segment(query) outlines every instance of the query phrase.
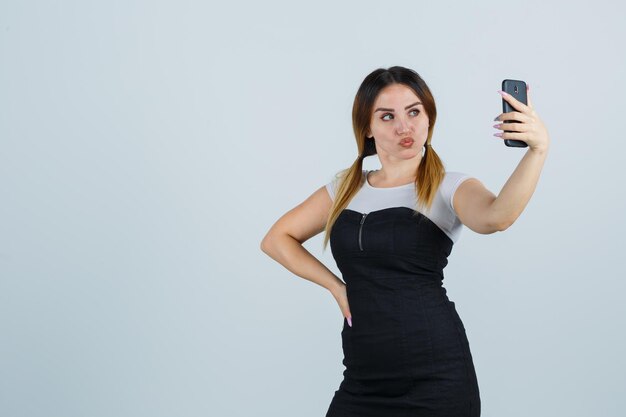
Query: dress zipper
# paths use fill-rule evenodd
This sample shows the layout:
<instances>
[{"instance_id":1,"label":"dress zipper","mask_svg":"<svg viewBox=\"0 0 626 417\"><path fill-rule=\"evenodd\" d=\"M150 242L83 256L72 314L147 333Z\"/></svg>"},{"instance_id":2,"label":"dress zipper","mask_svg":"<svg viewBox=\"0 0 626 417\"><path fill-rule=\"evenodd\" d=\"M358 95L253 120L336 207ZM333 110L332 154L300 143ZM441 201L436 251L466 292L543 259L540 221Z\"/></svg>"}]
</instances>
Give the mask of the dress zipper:
<instances>
[{"instance_id":1,"label":"dress zipper","mask_svg":"<svg viewBox=\"0 0 626 417\"><path fill-rule=\"evenodd\" d=\"M366 217L368 213L363 213L360 223L359 234L359 247L361 251L363 251L362 244L361 235L362 237L362 227Z\"/></svg>"}]
</instances>

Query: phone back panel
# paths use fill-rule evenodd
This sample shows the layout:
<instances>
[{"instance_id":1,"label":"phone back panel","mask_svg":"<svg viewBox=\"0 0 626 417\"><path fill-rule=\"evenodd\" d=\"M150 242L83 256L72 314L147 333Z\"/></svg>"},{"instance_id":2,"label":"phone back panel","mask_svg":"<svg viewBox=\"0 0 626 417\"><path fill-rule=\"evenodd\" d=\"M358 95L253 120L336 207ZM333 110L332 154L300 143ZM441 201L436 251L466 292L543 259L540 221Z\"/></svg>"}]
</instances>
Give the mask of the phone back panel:
<instances>
[{"instance_id":1,"label":"phone back panel","mask_svg":"<svg viewBox=\"0 0 626 417\"><path fill-rule=\"evenodd\" d=\"M527 90L526 83L521 80L506 79L502 81L502 90L515 98L524 104L527 104ZM527 147L528 145L523 141L519 140L505 139L505 145L513 147ZM516 111L506 100L502 99L503 105L503 111L504 113ZM503 122L514 123L519 123L518 121L512 120L506 120ZM512 132L510 131L505 131L506 132Z\"/></svg>"}]
</instances>

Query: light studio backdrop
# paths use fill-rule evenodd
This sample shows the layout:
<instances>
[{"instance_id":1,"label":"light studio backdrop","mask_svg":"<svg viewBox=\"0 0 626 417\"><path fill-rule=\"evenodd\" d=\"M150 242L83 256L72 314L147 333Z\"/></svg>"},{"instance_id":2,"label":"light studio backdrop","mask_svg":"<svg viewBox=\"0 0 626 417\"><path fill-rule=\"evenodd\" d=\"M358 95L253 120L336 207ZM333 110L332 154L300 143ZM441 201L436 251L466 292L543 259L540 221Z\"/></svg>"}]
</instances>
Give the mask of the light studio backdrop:
<instances>
[{"instance_id":1,"label":"light studio backdrop","mask_svg":"<svg viewBox=\"0 0 626 417\"><path fill-rule=\"evenodd\" d=\"M535 194L515 224L504 232L480 236L465 227L444 271L444 283L466 326L480 386L483 416L620 416L626 407L624 267L624 106L626 64L620 41L626 37L624 5L617 1L499 2L352 1L348 2L64 1L1 1L0 10L0 415L14 417L323 416L342 377L341 313L330 292L287 271L259 249L261 239L276 220L353 162L357 154L351 123L352 100L362 79L376 68L400 65L415 69L431 87L439 110L432 143L448 170L474 175L497 195L527 149L505 147L492 126L503 105L498 90L504 77L527 81L536 110L550 132L551 146ZM321 234L304 243L306 248L340 276L329 249L323 252ZM367 157L364 168L380 168L377 157Z\"/></svg>"}]
</instances>

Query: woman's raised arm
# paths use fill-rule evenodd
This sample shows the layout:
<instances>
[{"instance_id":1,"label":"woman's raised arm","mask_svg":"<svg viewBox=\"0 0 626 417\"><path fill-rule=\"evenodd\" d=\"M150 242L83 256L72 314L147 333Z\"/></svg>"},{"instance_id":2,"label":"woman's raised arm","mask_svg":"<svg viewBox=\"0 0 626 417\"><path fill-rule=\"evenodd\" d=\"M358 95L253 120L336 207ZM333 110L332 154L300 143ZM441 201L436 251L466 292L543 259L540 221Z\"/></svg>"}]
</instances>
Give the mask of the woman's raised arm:
<instances>
[{"instance_id":1,"label":"woman's raised arm","mask_svg":"<svg viewBox=\"0 0 626 417\"><path fill-rule=\"evenodd\" d=\"M479 233L491 233L505 230L516 221L523 211L535 190L548 152L550 139L546 128L534 109L530 97L527 90L527 106L508 94L501 92L502 97L506 100L517 110L499 115L495 120L516 120L520 123L501 123L493 126L502 130L513 131L493 134L502 139L517 139L528 143L528 150L495 199L493 194L484 188L479 181L468 180L459 186L454 197L454 207L461 222Z\"/></svg>"}]
</instances>

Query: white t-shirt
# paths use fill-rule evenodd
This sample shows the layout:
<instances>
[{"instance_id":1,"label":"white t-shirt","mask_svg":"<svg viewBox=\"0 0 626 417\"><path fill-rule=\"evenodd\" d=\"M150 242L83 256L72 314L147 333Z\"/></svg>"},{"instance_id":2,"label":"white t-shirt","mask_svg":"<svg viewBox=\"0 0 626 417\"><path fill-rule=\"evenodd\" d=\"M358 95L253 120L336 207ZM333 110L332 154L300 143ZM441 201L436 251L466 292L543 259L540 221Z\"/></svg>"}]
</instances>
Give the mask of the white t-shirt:
<instances>
[{"instance_id":1,"label":"white t-shirt","mask_svg":"<svg viewBox=\"0 0 626 417\"><path fill-rule=\"evenodd\" d=\"M380 188L371 186L367 180L368 170L363 170L364 184L354 196L346 208L365 213L392 207L406 207L417 210L417 198L414 183L394 187ZM463 181L473 177L460 172L446 172L443 180L436 194L431 209L421 212L434 223L455 243L459 239L463 224L459 221L452 204L452 198L457 188ZM339 180L336 178L325 185L330 197L334 199Z\"/></svg>"}]
</instances>

